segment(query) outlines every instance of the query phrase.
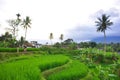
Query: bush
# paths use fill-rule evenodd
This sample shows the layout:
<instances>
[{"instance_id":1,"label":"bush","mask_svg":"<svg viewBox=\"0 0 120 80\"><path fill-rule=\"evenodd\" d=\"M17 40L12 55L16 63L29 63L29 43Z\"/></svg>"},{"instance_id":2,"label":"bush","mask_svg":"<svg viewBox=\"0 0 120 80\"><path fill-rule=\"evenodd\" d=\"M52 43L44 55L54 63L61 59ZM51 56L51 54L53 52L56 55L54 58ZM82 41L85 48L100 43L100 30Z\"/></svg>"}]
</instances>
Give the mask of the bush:
<instances>
[{"instance_id":1,"label":"bush","mask_svg":"<svg viewBox=\"0 0 120 80\"><path fill-rule=\"evenodd\" d=\"M118 60L120 58L116 55L118 54L109 53L105 53L107 54L96 54L93 56L93 60L96 62L100 63L111 64Z\"/></svg>"},{"instance_id":2,"label":"bush","mask_svg":"<svg viewBox=\"0 0 120 80\"><path fill-rule=\"evenodd\" d=\"M44 51L49 54L65 54L69 52L68 50L63 48L59 48L47 46L44 46L39 49L42 51Z\"/></svg>"}]
</instances>

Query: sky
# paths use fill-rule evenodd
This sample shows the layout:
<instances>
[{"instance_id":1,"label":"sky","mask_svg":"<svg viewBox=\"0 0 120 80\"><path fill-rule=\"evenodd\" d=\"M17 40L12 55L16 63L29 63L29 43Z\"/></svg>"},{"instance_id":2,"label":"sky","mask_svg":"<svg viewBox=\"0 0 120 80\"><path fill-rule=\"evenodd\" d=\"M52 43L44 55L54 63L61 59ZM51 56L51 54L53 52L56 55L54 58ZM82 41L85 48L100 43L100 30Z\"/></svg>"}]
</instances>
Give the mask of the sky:
<instances>
[{"instance_id":1,"label":"sky","mask_svg":"<svg viewBox=\"0 0 120 80\"><path fill-rule=\"evenodd\" d=\"M44 44L47 42L49 43L50 42L49 37L50 33L53 33L53 38L54 36L53 42L58 42L60 41L59 38L62 33L64 36L64 40L70 38L77 42L84 41L89 41L97 37L99 37L103 36L103 33L97 32L96 31L95 21L97 20L97 17L101 17L102 14L105 14L110 15L110 20L115 24L111 26L111 29L106 31L107 36L119 36L120 30L119 26L120 24L120 0L0 0L0 35L5 33L6 32L6 28L10 27L7 22L7 20L16 18L16 14L19 13L21 14L21 19L26 18L24 17L29 16L31 19L31 27L32 28L28 29L27 36L27 40L32 41L32 40L36 40ZM18 34L19 34L18 37L19 40L20 36L24 36L25 30L22 28L20 28Z\"/></svg>"}]
</instances>

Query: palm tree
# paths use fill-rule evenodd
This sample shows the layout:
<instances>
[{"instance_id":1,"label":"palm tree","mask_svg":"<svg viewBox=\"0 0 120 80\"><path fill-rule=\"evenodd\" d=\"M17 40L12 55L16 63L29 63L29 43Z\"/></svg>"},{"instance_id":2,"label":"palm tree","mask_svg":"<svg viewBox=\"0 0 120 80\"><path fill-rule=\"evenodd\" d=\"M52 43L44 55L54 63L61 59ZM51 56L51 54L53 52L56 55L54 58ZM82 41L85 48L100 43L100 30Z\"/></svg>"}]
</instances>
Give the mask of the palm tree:
<instances>
[{"instance_id":1,"label":"palm tree","mask_svg":"<svg viewBox=\"0 0 120 80\"><path fill-rule=\"evenodd\" d=\"M19 13L15 15L17 16L16 22L16 26L18 26L19 25L21 21L20 17L21 15Z\"/></svg>"},{"instance_id":2,"label":"palm tree","mask_svg":"<svg viewBox=\"0 0 120 80\"><path fill-rule=\"evenodd\" d=\"M52 45L53 33L50 33L49 39L51 40L51 45Z\"/></svg>"},{"instance_id":3,"label":"palm tree","mask_svg":"<svg viewBox=\"0 0 120 80\"><path fill-rule=\"evenodd\" d=\"M61 40L61 48L62 46L63 34L61 34L59 39Z\"/></svg>"},{"instance_id":4,"label":"palm tree","mask_svg":"<svg viewBox=\"0 0 120 80\"><path fill-rule=\"evenodd\" d=\"M99 20L94 22L96 23L96 26L98 26L97 29L98 32L103 32L104 34L104 51L106 51L106 32L105 32L109 27L110 29L109 25L110 26L114 23L112 22L111 22L109 18L110 16L105 15L107 14L102 14L102 15L101 19L100 17L96 18Z\"/></svg>"},{"instance_id":5,"label":"palm tree","mask_svg":"<svg viewBox=\"0 0 120 80\"><path fill-rule=\"evenodd\" d=\"M21 15L19 13L15 15L18 17L18 19Z\"/></svg>"},{"instance_id":6,"label":"palm tree","mask_svg":"<svg viewBox=\"0 0 120 80\"><path fill-rule=\"evenodd\" d=\"M20 16L22 15L18 14L20 13L16 14L17 17L16 22L17 30L18 32L18 27L21 22ZM19 47L20 45L18 41L18 43L17 52L19 52Z\"/></svg>"},{"instance_id":7,"label":"palm tree","mask_svg":"<svg viewBox=\"0 0 120 80\"><path fill-rule=\"evenodd\" d=\"M24 29L25 29L25 39L26 41L27 29L32 27L30 26L31 24L31 18L30 20L29 16L25 16L27 17L24 19L22 24Z\"/></svg>"},{"instance_id":8,"label":"palm tree","mask_svg":"<svg viewBox=\"0 0 120 80\"><path fill-rule=\"evenodd\" d=\"M62 43L63 38L63 34L61 34L59 39L61 40Z\"/></svg>"}]
</instances>

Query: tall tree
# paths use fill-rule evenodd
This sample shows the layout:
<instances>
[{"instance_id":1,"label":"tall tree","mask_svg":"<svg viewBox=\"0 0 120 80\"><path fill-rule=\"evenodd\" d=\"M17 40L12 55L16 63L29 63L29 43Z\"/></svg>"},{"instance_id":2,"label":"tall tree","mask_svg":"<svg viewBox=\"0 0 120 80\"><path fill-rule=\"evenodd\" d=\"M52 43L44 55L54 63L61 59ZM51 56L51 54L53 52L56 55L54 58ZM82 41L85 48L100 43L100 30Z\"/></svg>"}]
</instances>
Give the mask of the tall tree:
<instances>
[{"instance_id":1,"label":"tall tree","mask_svg":"<svg viewBox=\"0 0 120 80\"><path fill-rule=\"evenodd\" d=\"M21 16L19 13L17 15L16 13L17 19L13 19L7 20L8 24L12 27L10 28L5 28L8 30L13 34L13 38L16 39L18 30L18 27L21 22L20 16Z\"/></svg>"},{"instance_id":2,"label":"tall tree","mask_svg":"<svg viewBox=\"0 0 120 80\"><path fill-rule=\"evenodd\" d=\"M18 30L16 26L16 24L15 20L11 19L13 20L9 20L7 21L11 27L12 28L5 28L12 33L14 39L16 39L17 34L16 33Z\"/></svg>"},{"instance_id":3,"label":"tall tree","mask_svg":"<svg viewBox=\"0 0 120 80\"><path fill-rule=\"evenodd\" d=\"M110 16L109 15L107 16L106 14L102 14L102 16L97 18L99 20L94 22L96 23L96 26L98 26L97 29L98 32L103 32L104 34L104 51L106 51L106 32L105 32L109 27L110 29L109 25L110 26L114 23L112 22L111 22L109 18Z\"/></svg>"},{"instance_id":4,"label":"tall tree","mask_svg":"<svg viewBox=\"0 0 120 80\"><path fill-rule=\"evenodd\" d=\"M21 22L20 16L21 16L19 13L15 15L17 16L16 23L17 28Z\"/></svg>"},{"instance_id":5,"label":"tall tree","mask_svg":"<svg viewBox=\"0 0 120 80\"><path fill-rule=\"evenodd\" d=\"M50 33L49 39L51 40L51 45L52 45L53 33Z\"/></svg>"},{"instance_id":6,"label":"tall tree","mask_svg":"<svg viewBox=\"0 0 120 80\"><path fill-rule=\"evenodd\" d=\"M62 46L63 34L61 34L59 39L61 40L61 48Z\"/></svg>"},{"instance_id":7,"label":"tall tree","mask_svg":"<svg viewBox=\"0 0 120 80\"><path fill-rule=\"evenodd\" d=\"M20 16L21 16L19 13L15 15L17 16L16 22L17 28L21 22ZM19 46L20 46L19 42L17 42L18 44L17 43L18 49L17 47L17 52L19 52Z\"/></svg>"},{"instance_id":8,"label":"tall tree","mask_svg":"<svg viewBox=\"0 0 120 80\"><path fill-rule=\"evenodd\" d=\"M22 24L24 29L25 29L25 39L26 41L27 29L30 28L31 28L31 20L29 16L25 16L27 17L24 19Z\"/></svg>"}]
</instances>

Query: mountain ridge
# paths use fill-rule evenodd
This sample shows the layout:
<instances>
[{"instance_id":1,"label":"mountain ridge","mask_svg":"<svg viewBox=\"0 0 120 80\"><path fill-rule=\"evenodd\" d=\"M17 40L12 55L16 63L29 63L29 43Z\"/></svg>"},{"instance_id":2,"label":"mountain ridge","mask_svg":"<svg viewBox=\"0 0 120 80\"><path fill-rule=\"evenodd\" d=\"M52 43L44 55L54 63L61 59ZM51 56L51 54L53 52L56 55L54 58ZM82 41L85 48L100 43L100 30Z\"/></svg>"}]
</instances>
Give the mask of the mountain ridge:
<instances>
[{"instance_id":1,"label":"mountain ridge","mask_svg":"<svg viewBox=\"0 0 120 80\"><path fill-rule=\"evenodd\" d=\"M116 43L120 43L120 36L107 36L106 39L106 43L111 43L112 42ZM104 43L104 37L98 37L91 40L92 41L100 43Z\"/></svg>"}]
</instances>

